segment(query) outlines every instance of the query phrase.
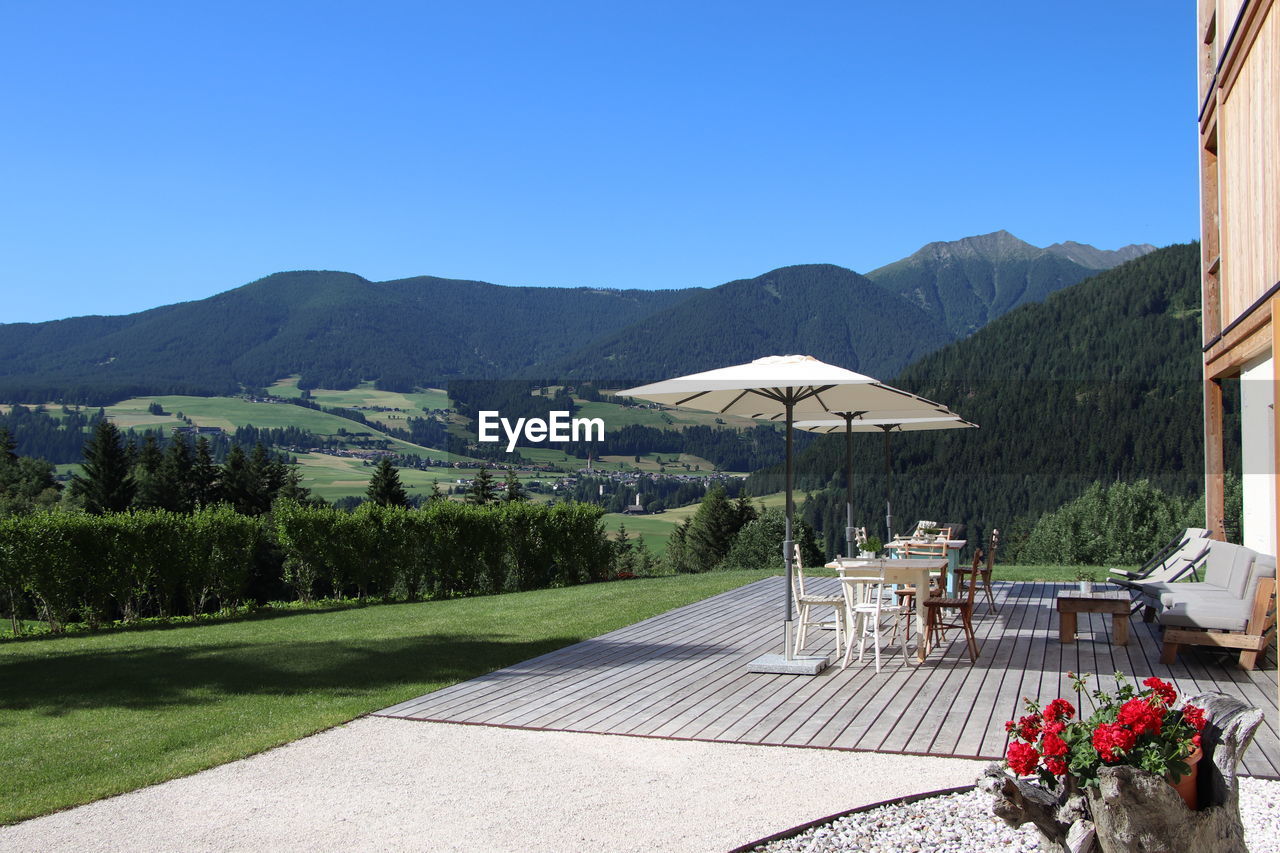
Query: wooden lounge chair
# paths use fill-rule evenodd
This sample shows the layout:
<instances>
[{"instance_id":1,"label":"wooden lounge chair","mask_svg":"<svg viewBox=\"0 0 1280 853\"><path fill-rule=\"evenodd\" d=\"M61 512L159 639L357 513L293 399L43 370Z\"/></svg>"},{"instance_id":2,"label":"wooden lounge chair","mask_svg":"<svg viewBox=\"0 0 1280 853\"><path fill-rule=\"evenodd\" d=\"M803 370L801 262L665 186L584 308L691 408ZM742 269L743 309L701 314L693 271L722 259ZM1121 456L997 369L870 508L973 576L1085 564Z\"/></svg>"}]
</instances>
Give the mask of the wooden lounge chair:
<instances>
[{"instance_id":1,"label":"wooden lounge chair","mask_svg":"<svg viewBox=\"0 0 1280 853\"><path fill-rule=\"evenodd\" d=\"M1206 564L1206 581L1168 584L1168 589L1160 597L1159 623L1164 627L1161 663L1173 664L1180 647L1186 645L1203 645L1240 650L1239 665L1245 669L1254 669L1259 654L1272 642L1276 626L1276 558L1228 543L1213 542Z\"/></svg>"},{"instance_id":2,"label":"wooden lounge chair","mask_svg":"<svg viewBox=\"0 0 1280 853\"><path fill-rule=\"evenodd\" d=\"M1150 622L1159 608L1159 597L1168 589L1164 586L1190 577L1198 582L1214 540L1209 539L1206 530L1199 528L1188 528L1183 535L1172 541L1162 548L1137 571L1111 570L1110 582L1129 591L1134 601L1133 613L1145 608L1144 621Z\"/></svg>"}]
</instances>

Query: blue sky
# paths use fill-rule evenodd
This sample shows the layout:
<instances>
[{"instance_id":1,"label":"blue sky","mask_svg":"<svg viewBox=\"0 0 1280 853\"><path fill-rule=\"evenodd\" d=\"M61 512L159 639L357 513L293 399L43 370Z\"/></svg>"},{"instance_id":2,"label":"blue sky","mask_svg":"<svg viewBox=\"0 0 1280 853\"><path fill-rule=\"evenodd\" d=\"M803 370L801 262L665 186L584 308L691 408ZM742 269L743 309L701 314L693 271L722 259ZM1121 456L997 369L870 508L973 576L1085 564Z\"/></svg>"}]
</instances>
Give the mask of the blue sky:
<instances>
[{"instance_id":1,"label":"blue sky","mask_svg":"<svg viewBox=\"0 0 1280 853\"><path fill-rule=\"evenodd\" d=\"M286 269L341 269L379 280L425 274L524 285L635 287L711 286L793 263L831 262L864 272L909 254L925 243L1006 229L1037 246L1072 239L1111 249L1130 242L1181 243L1197 237L1194 9L1169 2L983 3L746 2L540 3L40 3L0 0L0 101L7 127L0 135L0 250L4 260L3 323L130 311L207 296Z\"/></svg>"}]
</instances>

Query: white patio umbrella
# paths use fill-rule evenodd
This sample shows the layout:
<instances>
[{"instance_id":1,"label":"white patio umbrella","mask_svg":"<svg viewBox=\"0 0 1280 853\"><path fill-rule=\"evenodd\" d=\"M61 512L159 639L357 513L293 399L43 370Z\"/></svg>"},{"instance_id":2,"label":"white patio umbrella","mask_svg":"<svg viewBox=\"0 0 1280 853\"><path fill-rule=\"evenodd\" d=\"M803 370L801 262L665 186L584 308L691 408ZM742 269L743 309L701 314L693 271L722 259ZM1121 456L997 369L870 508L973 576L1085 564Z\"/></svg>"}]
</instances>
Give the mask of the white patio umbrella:
<instances>
[{"instance_id":1,"label":"white patio umbrella","mask_svg":"<svg viewBox=\"0 0 1280 853\"><path fill-rule=\"evenodd\" d=\"M793 662L791 641L792 617L791 599L793 530L793 428L796 415L818 416L833 412L891 412L904 417L933 417L952 414L944 406L884 384L872 378L804 355L769 356L747 363L679 377L618 392L619 396L632 396L668 405L760 419L782 420L785 424L785 527L783 554L787 583L784 592L784 655L761 658L751 664L754 671L816 673L824 667L827 659L809 658Z\"/></svg>"},{"instance_id":2,"label":"white patio umbrella","mask_svg":"<svg viewBox=\"0 0 1280 853\"><path fill-rule=\"evenodd\" d=\"M799 421L794 424L795 428L811 432L832 434L842 430L846 433L846 532L847 552L851 557L854 553L853 510L853 432L882 432L884 436L884 450L886 485L885 493L887 542L892 539L891 476L890 433L912 431L969 428L978 427L950 411L945 415L922 417L903 417L895 413L868 413L864 416L851 412L832 412L837 418L831 418Z\"/></svg>"}]
</instances>

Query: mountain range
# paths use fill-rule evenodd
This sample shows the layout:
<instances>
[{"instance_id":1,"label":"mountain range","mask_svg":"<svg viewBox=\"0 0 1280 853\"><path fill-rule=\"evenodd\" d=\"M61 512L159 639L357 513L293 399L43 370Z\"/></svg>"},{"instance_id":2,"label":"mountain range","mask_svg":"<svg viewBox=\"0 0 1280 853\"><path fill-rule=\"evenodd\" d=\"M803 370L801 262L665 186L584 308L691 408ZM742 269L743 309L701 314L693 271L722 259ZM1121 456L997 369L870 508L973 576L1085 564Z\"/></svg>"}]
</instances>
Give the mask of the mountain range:
<instances>
[{"instance_id":1,"label":"mountain range","mask_svg":"<svg viewBox=\"0 0 1280 853\"><path fill-rule=\"evenodd\" d=\"M952 407L979 429L891 435L893 507L898 529L924 518L963 522L978 533L999 526L1012 536L1019 517L1026 524L1080 494L1090 483L1147 480L1189 500L1202 492L1203 472L1199 245L1189 244L1161 248L995 319L973 335L925 356L891 379L891 383ZM826 437L812 443L796 460L796 486L815 492L805 515L837 548L844 529L844 437ZM855 519L882 534L885 512L880 436L856 436ZM783 472L776 466L751 475L747 488L759 495L778 490ZM1227 392L1229 442L1238 434L1231 390ZM1227 458L1239 460L1238 449L1228 448Z\"/></svg>"},{"instance_id":2,"label":"mountain range","mask_svg":"<svg viewBox=\"0 0 1280 853\"><path fill-rule=\"evenodd\" d=\"M739 362L770 353L803 352L880 377L894 375L908 364L1018 306L1041 299L1102 269L1152 250L1148 245L1105 251L1073 242L1039 249L1003 232L946 243L931 243L909 257L863 276L833 264L797 265L711 288L635 290L506 286L425 276L377 283L348 272L286 271L202 300L169 305L129 315L80 317L41 323L0 324L0 400L30 402L64 401L100 404L145 394L225 395L299 373L302 387L348 388L365 379L389 389L444 385L451 379L574 376L639 382Z\"/></svg>"}]
</instances>

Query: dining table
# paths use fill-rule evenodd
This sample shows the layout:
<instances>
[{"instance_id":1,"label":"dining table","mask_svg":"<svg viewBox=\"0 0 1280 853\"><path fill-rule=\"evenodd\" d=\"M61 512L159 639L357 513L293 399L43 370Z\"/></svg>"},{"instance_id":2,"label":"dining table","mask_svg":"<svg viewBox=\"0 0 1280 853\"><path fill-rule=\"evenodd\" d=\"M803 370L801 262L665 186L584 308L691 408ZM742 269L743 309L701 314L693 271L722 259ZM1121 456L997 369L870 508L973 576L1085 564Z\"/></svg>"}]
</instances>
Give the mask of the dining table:
<instances>
[{"instance_id":1,"label":"dining table","mask_svg":"<svg viewBox=\"0 0 1280 853\"><path fill-rule=\"evenodd\" d=\"M839 557L824 566L836 570L842 583L856 584L881 578L890 583L914 586L916 590L915 601L915 614L917 638L917 659L922 662L928 654L927 611L924 601L928 596L931 576L939 576L947 570L948 560L940 558L871 559Z\"/></svg>"},{"instance_id":2,"label":"dining table","mask_svg":"<svg viewBox=\"0 0 1280 853\"><path fill-rule=\"evenodd\" d=\"M953 595L957 594L957 571L959 564L959 557L962 550L967 544L967 539L940 539L928 544L936 544L940 542L946 544L946 551L948 567L947 578L948 594ZM884 545L885 549L893 554L903 551L912 540L900 539L895 539Z\"/></svg>"}]
</instances>

